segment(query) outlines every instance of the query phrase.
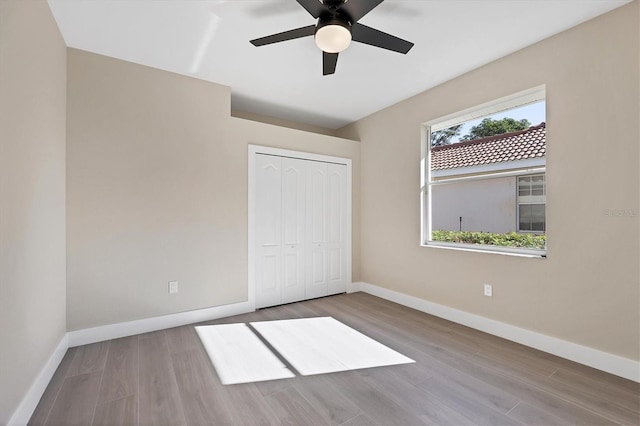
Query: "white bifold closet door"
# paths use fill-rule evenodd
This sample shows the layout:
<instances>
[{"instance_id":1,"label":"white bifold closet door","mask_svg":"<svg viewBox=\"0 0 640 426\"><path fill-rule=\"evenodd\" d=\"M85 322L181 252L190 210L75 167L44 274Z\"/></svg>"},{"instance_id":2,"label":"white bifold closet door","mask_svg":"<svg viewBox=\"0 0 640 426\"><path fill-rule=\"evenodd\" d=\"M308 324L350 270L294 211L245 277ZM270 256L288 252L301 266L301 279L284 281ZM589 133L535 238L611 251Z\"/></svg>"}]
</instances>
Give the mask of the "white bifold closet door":
<instances>
[{"instance_id":1,"label":"white bifold closet door","mask_svg":"<svg viewBox=\"0 0 640 426\"><path fill-rule=\"evenodd\" d=\"M256 256L256 307L259 308L345 292L347 281L346 273L348 257L345 232L347 217L346 165L261 154L256 154L255 232Z\"/></svg>"}]
</instances>

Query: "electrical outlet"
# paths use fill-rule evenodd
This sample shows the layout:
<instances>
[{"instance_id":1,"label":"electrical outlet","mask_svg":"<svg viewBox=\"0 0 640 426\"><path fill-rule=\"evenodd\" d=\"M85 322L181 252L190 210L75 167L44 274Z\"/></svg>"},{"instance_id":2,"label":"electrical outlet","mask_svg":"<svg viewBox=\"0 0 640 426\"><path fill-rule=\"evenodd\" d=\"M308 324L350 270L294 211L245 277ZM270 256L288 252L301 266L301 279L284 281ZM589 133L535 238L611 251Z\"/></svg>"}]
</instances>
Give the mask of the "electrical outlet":
<instances>
[{"instance_id":1,"label":"electrical outlet","mask_svg":"<svg viewBox=\"0 0 640 426\"><path fill-rule=\"evenodd\" d=\"M168 287L168 292L171 294L178 293L178 281L170 281Z\"/></svg>"},{"instance_id":2,"label":"electrical outlet","mask_svg":"<svg viewBox=\"0 0 640 426\"><path fill-rule=\"evenodd\" d=\"M485 284L484 287L484 295L490 297L492 297L492 285L488 284Z\"/></svg>"}]
</instances>

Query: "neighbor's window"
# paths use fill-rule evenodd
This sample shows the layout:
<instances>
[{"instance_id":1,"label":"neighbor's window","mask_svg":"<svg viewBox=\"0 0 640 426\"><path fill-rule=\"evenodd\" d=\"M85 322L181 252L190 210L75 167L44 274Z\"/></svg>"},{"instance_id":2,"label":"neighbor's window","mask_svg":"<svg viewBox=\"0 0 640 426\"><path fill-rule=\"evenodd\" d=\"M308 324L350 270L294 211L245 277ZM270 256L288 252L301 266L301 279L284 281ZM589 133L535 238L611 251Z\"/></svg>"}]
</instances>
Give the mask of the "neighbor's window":
<instances>
[{"instance_id":1,"label":"neighbor's window","mask_svg":"<svg viewBox=\"0 0 640 426\"><path fill-rule=\"evenodd\" d=\"M537 175L524 176L518 177L518 232L545 232L546 216L545 218L546 195L545 174L535 174Z\"/></svg>"},{"instance_id":2,"label":"neighbor's window","mask_svg":"<svg viewBox=\"0 0 640 426\"><path fill-rule=\"evenodd\" d=\"M424 125L422 205L423 209L423 243L429 245L537 255L546 255L546 132L545 89L540 87L429 122Z\"/></svg>"}]
</instances>

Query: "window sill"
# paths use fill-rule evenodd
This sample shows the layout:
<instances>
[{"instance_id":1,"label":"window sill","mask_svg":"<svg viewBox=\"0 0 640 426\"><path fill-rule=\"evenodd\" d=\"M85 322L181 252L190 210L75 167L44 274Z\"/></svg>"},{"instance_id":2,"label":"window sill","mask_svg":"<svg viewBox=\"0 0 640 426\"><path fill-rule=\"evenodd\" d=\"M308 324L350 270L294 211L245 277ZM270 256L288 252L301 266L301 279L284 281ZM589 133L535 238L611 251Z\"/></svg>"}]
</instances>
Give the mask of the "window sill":
<instances>
[{"instance_id":1,"label":"window sill","mask_svg":"<svg viewBox=\"0 0 640 426\"><path fill-rule=\"evenodd\" d=\"M546 259L546 250L526 249L521 249L509 247L503 247L484 245L477 245L458 243L451 243L436 241L430 241L421 244L422 247L452 250L494 254L512 256L530 258Z\"/></svg>"}]
</instances>

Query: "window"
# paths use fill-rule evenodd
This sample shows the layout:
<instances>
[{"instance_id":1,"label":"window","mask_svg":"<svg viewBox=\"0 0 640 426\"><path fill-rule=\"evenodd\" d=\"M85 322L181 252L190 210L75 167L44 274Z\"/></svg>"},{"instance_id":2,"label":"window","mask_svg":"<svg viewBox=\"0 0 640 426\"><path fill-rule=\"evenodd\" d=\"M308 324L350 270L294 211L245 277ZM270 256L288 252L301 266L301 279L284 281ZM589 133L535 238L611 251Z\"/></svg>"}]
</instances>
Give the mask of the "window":
<instances>
[{"instance_id":1,"label":"window","mask_svg":"<svg viewBox=\"0 0 640 426\"><path fill-rule=\"evenodd\" d=\"M539 87L425 123L423 128L422 183L422 245L512 253L540 256L546 254L546 131L545 88Z\"/></svg>"},{"instance_id":2,"label":"window","mask_svg":"<svg viewBox=\"0 0 640 426\"><path fill-rule=\"evenodd\" d=\"M518 177L518 232L545 232L546 191L545 174L535 174L537 175L522 176Z\"/></svg>"}]
</instances>

